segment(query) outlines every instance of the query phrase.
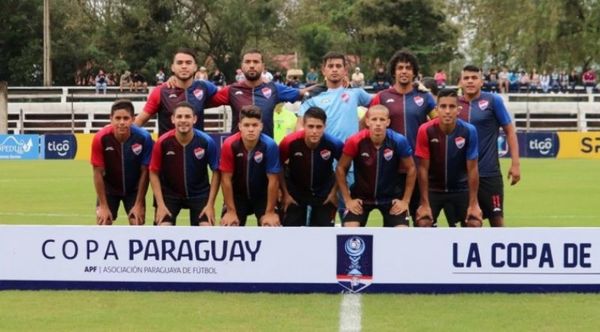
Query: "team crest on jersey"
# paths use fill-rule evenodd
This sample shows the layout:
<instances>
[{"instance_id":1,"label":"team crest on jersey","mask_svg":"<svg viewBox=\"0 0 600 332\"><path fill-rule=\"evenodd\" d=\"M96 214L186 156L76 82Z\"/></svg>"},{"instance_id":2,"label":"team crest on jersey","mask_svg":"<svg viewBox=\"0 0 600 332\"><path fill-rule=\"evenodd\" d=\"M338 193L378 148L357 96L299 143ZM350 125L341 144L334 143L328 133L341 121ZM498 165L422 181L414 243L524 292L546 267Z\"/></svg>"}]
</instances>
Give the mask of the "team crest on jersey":
<instances>
[{"instance_id":1,"label":"team crest on jersey","mask_svg":"<svg viewBox=\"0 0 600 332\"><path fill-rule=\"evenodd\" d=\"M383 155L385 160L388 161L392 159L394 153L392 149L386 148Z\"/></svg>"},{"instance_id":2,"label":"team crest on jersey","mask_svg":"<svg viewBox=\"0 0 600 332\"><path fill-rule=\"evenodd\" d=\"M261 91L266 98L270 98L272 94L272 90L270 88L266 87L265 87L261 89Z\"/></svg>"},{"instance_id":3,"label":"team crest on jersey","mask_svg":"<svg viewBox=\"0 0 600 332\"><path fill-rule=\"evenodd\" d=\"M194 96L199 100L202 100L204 93L205 92L201 89L198 88L193 91Z\"/></svg>"},{"instance_id":4,"label":"team crest on jersey","mask_svg":"<svg viewBox=\"0 0 600 332\"><path fill-rule=\"evenodd\" d=\"M199 147L195 149L194 150L194 154L197 159L202 159L205 154L205 149L201 148L203 147Z\"/></svg>"},{"instance_id":5,"label":"team crest on jersey","mask_svg":"<svg viewBox=\"0 0 600 332\"><path fill-rule=\"evenodd\" d=\"M257 151L254 155L254 159L256 163L261 163L261 162L263 159L263 153L259 151Z\"/></svg>"},{"instance_id":6,"label":"team crest on jersey","mask_svg":"<svg viewBox=\"0 0 600 332\"><path fill-rule=\"evenodd\" d=\"M486 100L480 100L478 103L479 108L483 111L484 110L486 110L489 105L489 102Z\"/></svg>"},{"instance_id":7,"label":"team crest on jersey","mask_svg":"<svg viewBox=\"0 0 600 332\"><path fill-rule=\"evenodd\" d=\"M465 143L465 138L461 137L456 137L455 139L455 143L458 149L462 149L464 147Z\"/></svg>"},{"instance_id":8,"label":"team crest on jersey","mask_svg":"<svg viewBox=\"0 0 600 332\"><path fill-rule=\"evenodd\" d=\"M424 99L420 96L415 96L414 99L414 101L419 107L423 105L424 101Z\"/></svg>"},{"instance_id":9,"label":"team crest on jersey","mask_svg":"<svg viewBox=\"0 0 600 332\"><path fill-rule=\"evenodd\" d=\"M132 151L135 155L139 155L142 151L143 147L141 144L137 143L136 143L131 146Z\"/></svg>"},{"instance_id":10,"label":"team crest on jersey","mask_svg":"<svg viewBox=\"0 0 600 332\"><path fill-rule=\"evenodd\" d=\"M327 160L331 157L331 151L326 149L320 151L320 156L321 154L322 159Z\"/></svg>"},{"instance_id":11,"label":"team crest on jersey","mask_svg":"<svg viewBox=\"0 0 600 332\"><path fill-rule=\"evenodd\" d=\"M343 93L341 96L342 101L344 102L348 102L350 98L350 97L348 93Z\"/></svg>"}]
</instances>

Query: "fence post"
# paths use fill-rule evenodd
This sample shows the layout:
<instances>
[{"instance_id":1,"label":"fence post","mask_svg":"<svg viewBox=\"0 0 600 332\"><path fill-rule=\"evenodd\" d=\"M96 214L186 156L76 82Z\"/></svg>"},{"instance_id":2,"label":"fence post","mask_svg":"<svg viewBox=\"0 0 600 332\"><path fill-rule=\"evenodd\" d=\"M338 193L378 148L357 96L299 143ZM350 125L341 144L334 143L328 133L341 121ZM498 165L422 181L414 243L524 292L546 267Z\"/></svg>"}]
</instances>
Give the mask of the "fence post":
<instances>
[{"instance_id":1,"label":"fence post","mask_svg":"<svg viewBox=\"0 0 600 332\"><path fill-rule=\"evenodd\" d=\"M8 86L6 81L0 81L0 134L8 134L8 99L7 88Z\"/></svg>"}]
</instances>

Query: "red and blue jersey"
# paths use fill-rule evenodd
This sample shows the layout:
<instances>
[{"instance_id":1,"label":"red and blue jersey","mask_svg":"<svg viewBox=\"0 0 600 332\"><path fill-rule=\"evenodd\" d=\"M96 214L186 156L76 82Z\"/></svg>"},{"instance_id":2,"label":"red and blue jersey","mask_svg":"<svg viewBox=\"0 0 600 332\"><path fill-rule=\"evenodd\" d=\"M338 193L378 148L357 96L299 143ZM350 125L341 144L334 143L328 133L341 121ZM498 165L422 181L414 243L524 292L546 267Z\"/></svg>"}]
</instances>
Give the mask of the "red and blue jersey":
<instances>
[{"instance_id":1,"label":"red and blue jersey","mask_svg":"<svg viewBox=\"0 0 600 332\"><path fill-rule=\"evenodd\" d=\"M280 157L282 165L287 161L286 184L288 190L294 199L307 200L316 199L320 200L325 199L331 190L335 183L334 168L334 160L338 160L341 156L343 145L342 141L326 133L324 134L316 148L312 149L307 146L305 142L305 131L301 130L286 136L279 145Z\"/></svg>"},{"instance_id":2,"label":"red and blue jersey","mask_svg":"<svg viewBox=\"0 0 600 332\"><path fill-rule=\"evenodd\" d=\"M461 192L468 191L468 185L467 160L478 160L478 143L477 132L474 126L458 118L455 129L449 134L444 133L439 125L439 119L434 119L422 125L419 129L417 140L417 146L415 156L424 159L430 160L429 173L429 190L436 192Z\"/></svg>"},{"instance_id":3,"label":"red and blue jersey","mask_svg":"<svg viewBox=\"0 0 600 332\"><path fill-rule=\"evenodd\" d=\"M414 150L416 145L416 139L419 126L428 121L427 116L436 106L433 96L428 92L420 92L415 88L410 92L406 94L402 94L392 87L378 93L372 100L371 105L375 105L380 104L386 106L389 110L390 124L389 128L405 136Z\"/></svg>"},{"instance_id":4,"label":"red and blue jersey","mask_svg":"<svg viewBox=\"0 0 600 332\"><path fill-rule=\"evenodd\" d=\"M136 126L131 126L129 138L125 142L121 142L116 139L113 126L108 125L95 134L92 142L91 155L91 164L95 167L104 168L104 181L106 193L111 195L124 196L137 192L142 166L149 166L153 144L150 134L146 131Z\"/></svg>"},{"instance_id":5,"label":"red and blue jersey","mask_svg":"<svg viewBox=\"0 0 600 332\"><path fill-rule=\"evenodd\" d=\"M478 165L480 177L486 177L501 176L501 171L498 156L498 145L499 127L511 124L511 118L506 108L502 99L499 95L486 92L481 92L479 97L469 102L462 97L458 99L462 108L459 114L459 118L470 123L475 126L478 135L479 155Z\"/></svg>"},{"instance_id":6,"label":"red and blue jersey","mask_svg":"<svg viewBox=\"0 0 600 332\"><path fill-rule=\"evenodd\" d=\"M199 130L204 131L204 115L205 103L217 92L217 88L212 82L201 80L195 80L188 89L176 88L168 88L165 84L155 87L150 94L143 111L151 115L158 113L159 135L161 136L168 131L174 128L171 118L175 106L181 102L186 101L193 105L194 114L198 117L194 127Z\"/></svg>"},{"instance_id":7,"label":"red and blue jersey","mask_svg":"<svg viewBox=\"0 0 600 332\"><path fill-rule=\"evenodd\" d=\"M274 140L265 134L261 134L259 140L253 150L247 151L242 141L240 133L236 133L226 139L221 148L221 155L220 170L225 173L232 173L232 178L233 192L236 197L244 197L248 199L258 199L267 198L268 182L267 174L278 174L281 170L278 148Z\"/></svg>"},{"instance_id":8,"label":"red and blue jersey","mask_svg":"<svg viewBox=\"0 0 600 332\"><path fill-rule=\"evenodd\" d=\"M273 114L275 106L281 102L294 102L300 98L300 94L298 89L288 87L278 83L271 82L267 83L263 83L256 87L249 87L244 80L225 87L218 91L211 101L211 106L230 105L232 112L232 118L231 129L232 133L238 132L239 114L243 106L254 105L261 109L263 128L263 133L270 137L273 137Z\"/></svg>"},{"instance_id":9,"label":"red and blue jersey","mask_svg":"<svg viewBox=\"0 0 600 332\"><path fill-rule=\"evenodd\" d=\"M189 198L208 197L210 190L210 183L208 171L209 166L213 171L219 169L219 163L216 142L206 133L194 129L194 136L192 140L184 146L177 141L175 130L171 130L159 138L153 149L150 171L158 173L161 183L162 194L165 196L176 198Z\"/></svg>"},{"instance_id":10,"label":"red and blue jersey","mask_svg":"<svg viewBox=\"0 0 600 332\"><path fill-rule=\"evenodd\" d=\"M402 135L390 129L386 129L386 136L381 146L378 148L374 145L370 137L369 129L365 129L348 138L343 149L343 153L349 156L353 159L355 182L350 189L352 197L361 199L364 203L371 204L386 204L397 198L401 198L404 188L400 186L400 182L401 178L399 174L402 168L401 159L408 157L412 157L413 152L407 139Z\"/></svg>"}]
</instances>

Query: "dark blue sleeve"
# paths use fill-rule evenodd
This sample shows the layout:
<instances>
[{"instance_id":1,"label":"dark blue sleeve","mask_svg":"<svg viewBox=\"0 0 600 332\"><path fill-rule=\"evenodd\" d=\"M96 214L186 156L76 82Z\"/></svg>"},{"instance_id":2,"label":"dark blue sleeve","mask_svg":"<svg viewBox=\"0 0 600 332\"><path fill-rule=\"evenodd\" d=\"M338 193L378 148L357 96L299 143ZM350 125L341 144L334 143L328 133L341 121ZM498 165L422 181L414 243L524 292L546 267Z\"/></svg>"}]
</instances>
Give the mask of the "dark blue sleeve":
<instances>
[{"instance_id":1,"label":"dark blue sleeve","mask_svg":"<svg viewBox=\"0 0 600 332\"><path fill-rule=\"evenodd\" d=\"M432 94L431 93L425 93L426 99L427 108L426 106L427 113L431 112L436 107L436 103L434 98Z\"/></svg>"},{"instance_id":2,"label":"dark blue sleeve","mask_svg":"<svg viewBox=\"0 0 600 332\"><path fill-rule=\"evenodd\" d=\"M154 142L151 137L151 135L146 132L143 146L143 150L142 165L148 166L150 164L151 158Z\"/></svg>"},{"instance_id":3,"label":"dark blue sleeve","mask_svg":"<svg viewBox=\"0 0 600 332\"><path fill-rule=\"evenodd\" d=\"M279 99L279 101L283 101L294 102L300 99L300 90L298 89L289 87L282 84L276 83L274 85L277 90L277 94Z\"/></svg>"},{"instance_id":4,"label":"dark blue sleeve","mask_svg":"<svg viewBox=\"0 0 600 332\"><path fill-rule=\"evenodd\" d=\"M335 147L334 156L334 158L338 160L341 158L343 150L344 142L339 139L335 137L331 136L332 138L333 143Z\"/></svg>"},{"instance_id":5,"label":"dark blue sleeve","mask_svg":"<svg viewBox=\"0 0 600 332\"><path fill-rule=\"evenodd\" d=\"M497 95L493 95L493 110L496 118L501 126L504 126L510 123L511 123L511 119L510 115L507 110L501 97Z\"/></svg>"},{"instance_id":6,"label":"dark blue sleeve","mask_svg":"<svg viewBox=\"0 0 600 332\"><path fill-rule=\"evenodd\" d=\"M207 95L207 99L208 99L214 95L215 95L218 90L217 86L212 83L213 82L207 81L201 81L205 86L206 87Z\"/></svg>"},{"instance_id":7,"label":"dark blue sleeve","mask_svg":"<svg viewBox=\"0 0 600 332\"><path fill-rule=\"evenodd\" d=\"M467 144L467 160L477 160L478 158L478 139L477 132L476 128L472 125L468 124L466 124L466 126L469 132L469 135Z\"/></svg>"},{"instance_id":8,"label":"dark blue sleeve","mask_svg":"<svg viewBox=\"0 0 600 332\"><path fill-rule=\"evenodd\" d=\"M278 148L277 144L270 138L264 140L267 147L266 150L266 172L270 174L278 174L281 170L281 168ZM266 135L262 134L266 137Z\"/></svg>"},{"instance_id":9,"label":"dark blue sleeve","mask_svg":"<svg viewBox=\"0 0 600 332\"><path fill-rule=\"evenodd\" d=\"M215 142L210 136L204 133L203 134L204 136L207 141L208 159L209 166L213 172L219 169L219 157L216 143Z\"/></svg>"},{"instance_id":10,"label":"dark blue sleeve","mask_svg":"<svg viewBox=\"0 0 600 332\"><path fill-rule=\"evenodd\" d=\"M413 151L408 141L405 136L388 129L388 135L391 131L393 136L393 139L397 147L397 150L401 158L410 157L413 155Z\"/></svg>"}]
</instances>

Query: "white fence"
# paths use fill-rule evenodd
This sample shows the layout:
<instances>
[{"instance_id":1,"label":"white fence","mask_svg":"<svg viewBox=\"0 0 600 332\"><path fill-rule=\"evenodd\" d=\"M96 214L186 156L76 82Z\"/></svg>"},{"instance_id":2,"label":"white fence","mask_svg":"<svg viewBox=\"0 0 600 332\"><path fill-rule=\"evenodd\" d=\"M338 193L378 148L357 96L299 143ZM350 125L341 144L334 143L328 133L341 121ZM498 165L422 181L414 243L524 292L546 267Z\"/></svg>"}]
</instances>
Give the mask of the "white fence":
<instances>
[{"instance_id":1,"label":"white fence","mask_svg":"<svg viewBox=\"0 0 600 332\"><path fill-rule=\"evenodd\" d=\"M106 95L96 94L93 87L23 88L9 88L8 101L8 131L15 134L40 133L94 133L108 123L110 105L116 98L127 98L132 100L137 113L142 110L147 97L147 93L120 93L117 87L110 89ZM518 130L526 132L541 131L600 131L600 94L509 94L502 96L514 118ZM231 112L229 107L219 107L206 110L205 127L208 132L220 132L229 131ZM152 119L146 126L153 132L157 131L156 119Z\"/></svg>"}]
</instances>

